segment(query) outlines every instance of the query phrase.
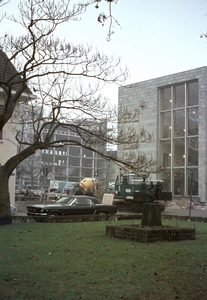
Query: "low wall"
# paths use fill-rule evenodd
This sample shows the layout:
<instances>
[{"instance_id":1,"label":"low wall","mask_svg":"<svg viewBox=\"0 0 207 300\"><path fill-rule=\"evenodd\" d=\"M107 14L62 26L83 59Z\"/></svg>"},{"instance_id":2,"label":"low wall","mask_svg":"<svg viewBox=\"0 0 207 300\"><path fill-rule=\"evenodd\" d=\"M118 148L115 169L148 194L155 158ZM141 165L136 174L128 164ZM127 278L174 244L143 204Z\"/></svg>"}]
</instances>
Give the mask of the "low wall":
<instances>
[{"instance_id":1,"label":"low wall","mask_svg":"<svg viewBox=\"0 0 207 300\"><path fill-rule=\"evenodd\" d=\"M124 215L110 215L107 214L103 215L77 215L57 216L16 216L12 217L14 223L17 222L25 223L30 222L38 222L55 223L74 222L101 221L113 221L126 220L141 219L141 215L140 214Z\"/></svg>"},{"instance_id":2,"label":"low wall","mask_svg":"<svg viewBox=\"0 0 207 300\"><path fill-rule=\"evenodd\" d=\"M137 219L141 219L142 214L118 214L114 215L91 215L71 216L61 216L53 217L53 220L50 216L42 217L36 217L36 220L42 218L43 221L48 222L76 222L93 221L97 221L101 220L102 221L106 220L106 221L110 220L111 221L130 220ZM197 217L182 216L170 215L161 215L162 219L171 219L184 221L199 222L207 223L207 218ZM18 215L20 216L14 216L13 218L13 222L36 222L34 217L30 217L24 216Z\"/></svg>"},{"instance_id":3,"label":"low wall","mask_svg":"<svg viewBox=\"0 0 207 300\"><path fill-rule=\"evenodd\" d=\"M193 228L184 228L168 226L148 227L143 227L140 225L106 225L106 236L108 237L124 239L128 239L137 242L150 243L158 241L172 241L191 240L195 240L196 232L197 231Z\"/></svg>"},{"instance_id":4,"label":"low wall","mask_svg":"<svg viewBox=\"0 0 207 300\"><path fill-rule=\"evenodd\" d=\"M162 217L161 215L162 219L172 219L184 221L199 222L207 223L207 218L201 217L193 217L185 216L169 215L162 215Z\"/></svg>"}]
</instances>

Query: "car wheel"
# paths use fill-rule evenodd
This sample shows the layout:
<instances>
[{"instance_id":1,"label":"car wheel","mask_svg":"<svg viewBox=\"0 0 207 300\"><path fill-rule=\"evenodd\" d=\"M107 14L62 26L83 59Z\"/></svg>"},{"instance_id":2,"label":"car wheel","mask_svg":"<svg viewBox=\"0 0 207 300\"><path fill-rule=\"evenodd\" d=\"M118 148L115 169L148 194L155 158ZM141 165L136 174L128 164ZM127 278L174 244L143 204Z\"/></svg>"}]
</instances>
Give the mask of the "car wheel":
<instances>
[{"instance_id":1,"label":"car wheel","mask_svg":"<svg viewBox=\"0 0 207 300\"><path fill-rule=\"evenodd\" d=\"M102 211L98 213L100 215L99 220L103 221L103 220L107 219L103 216L107 214L106 213L105 211Z\"/></svg>"},{"instance_id":2,"label":"car wheel","mask_svg":"<svg viewBox=\"0 0 207 300\"><path fill-rule=\"evenodd\" d=\"M48 222L53 222L54 223L58 222L57 218L53 218L58 216L60 215L56 212L53 212L49 214L49 219L50 221Z\"/></svg>"},{"instance_id":3,"label":"car wheel","mask_svg":"<svg viewBox=\"0 0 207 300\"><path fill-rule=\"evenodd\" d=\"M53 212L49 214L51 217L58 216L58 213L57 212Z\"/></svg>"}]
</instances>

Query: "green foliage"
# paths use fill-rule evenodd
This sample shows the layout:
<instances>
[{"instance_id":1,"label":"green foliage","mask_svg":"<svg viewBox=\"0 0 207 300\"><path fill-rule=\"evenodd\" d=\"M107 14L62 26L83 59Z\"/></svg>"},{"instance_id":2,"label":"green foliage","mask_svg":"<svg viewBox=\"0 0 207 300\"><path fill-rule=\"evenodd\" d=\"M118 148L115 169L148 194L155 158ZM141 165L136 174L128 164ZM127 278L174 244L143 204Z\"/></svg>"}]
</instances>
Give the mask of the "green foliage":
<instances>
[{"instance_id":1,"label":"green foliage","mask_svg":"<svg viewBox=\"0 0 207 300\"><path fill-rule=\"evenodd\" d=\"M206 246L207 232L207 224L163 220L163 225L173 225L193 228L195 223L197 235L195 241L169 242L157 242L152 244L134 243L128 240L113 239L105 237L105 226L110 222L50 223L15 223L9 226L4 226L0 228L1 241L0 256L1 269L0 274L0 284L1 288L0 299L4 300L11 299L39 299L43 300L56 299L155 299L163 300L168 299L194 300L207 298L207 250ZM140 224L140 220L117 222L120 224ZM116 224L115 220L109 223Z\"/></svg>"}]
</instances>

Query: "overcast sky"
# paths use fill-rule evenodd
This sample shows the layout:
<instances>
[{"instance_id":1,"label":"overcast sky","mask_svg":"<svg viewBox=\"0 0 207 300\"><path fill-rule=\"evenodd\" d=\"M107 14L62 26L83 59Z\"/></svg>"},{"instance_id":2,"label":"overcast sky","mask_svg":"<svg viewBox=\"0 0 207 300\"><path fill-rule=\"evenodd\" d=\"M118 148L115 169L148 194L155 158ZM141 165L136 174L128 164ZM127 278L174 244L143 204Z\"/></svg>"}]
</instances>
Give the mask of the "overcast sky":
<instances>
[{"instance_id":1,"label":"overcast sky","mask_svg":"<svg viewBox=\"0 0 207 300\"><path fill-rule=\"evenodd\" d=\"M102 52L109 56L121 57L123 68L126 64L129 69L131 76L126 84L133 83L175 73L200 67L207 65L207 39L200 38L200 34L207 32L207 0L163 0L118 0L118 3L112 5L112 13L121 26L115 25L114 30L115 31L110 42L106 40L108 25L107 22L103 28L97 21L97 15L103 11L107 13L107 3L103 2L97 10L93 5L82 18L81 22L71 22L65 25L57 34L63 36L70 42L75 44L80 43L88 43L96 47ZM118 101L118 87L115 85L104 88L106 89L102 92L114 102ZM15 35L19 35L20 31L14 24L9 25L5 21L1 23L0 32L2 37L6 29ZM7 13L16 14L18 0L10 0L10 2L0 10L6 9Z\"/></svg>"}]
</instances>

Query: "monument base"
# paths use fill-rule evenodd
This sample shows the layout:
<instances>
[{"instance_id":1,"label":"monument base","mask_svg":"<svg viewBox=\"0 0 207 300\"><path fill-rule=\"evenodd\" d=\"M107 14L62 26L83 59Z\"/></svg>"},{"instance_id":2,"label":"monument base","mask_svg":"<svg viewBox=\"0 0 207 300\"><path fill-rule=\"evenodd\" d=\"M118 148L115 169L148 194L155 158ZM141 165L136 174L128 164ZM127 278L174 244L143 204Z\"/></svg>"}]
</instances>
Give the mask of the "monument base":
<instances>
[{"instance_id":1,"label":"monument base","mask_svg":"<svg viewBox=\"0 0 207 300\"><path fill-rule=\"evenodd\" d=\"M153 203L147 203L143 204L142 214L142 218L141 225L143 226L147 226L151 227L152 226L162 226L161 219L161 209L159 204L157 203L151 202Z\"/></svg>"}]
</instances>

